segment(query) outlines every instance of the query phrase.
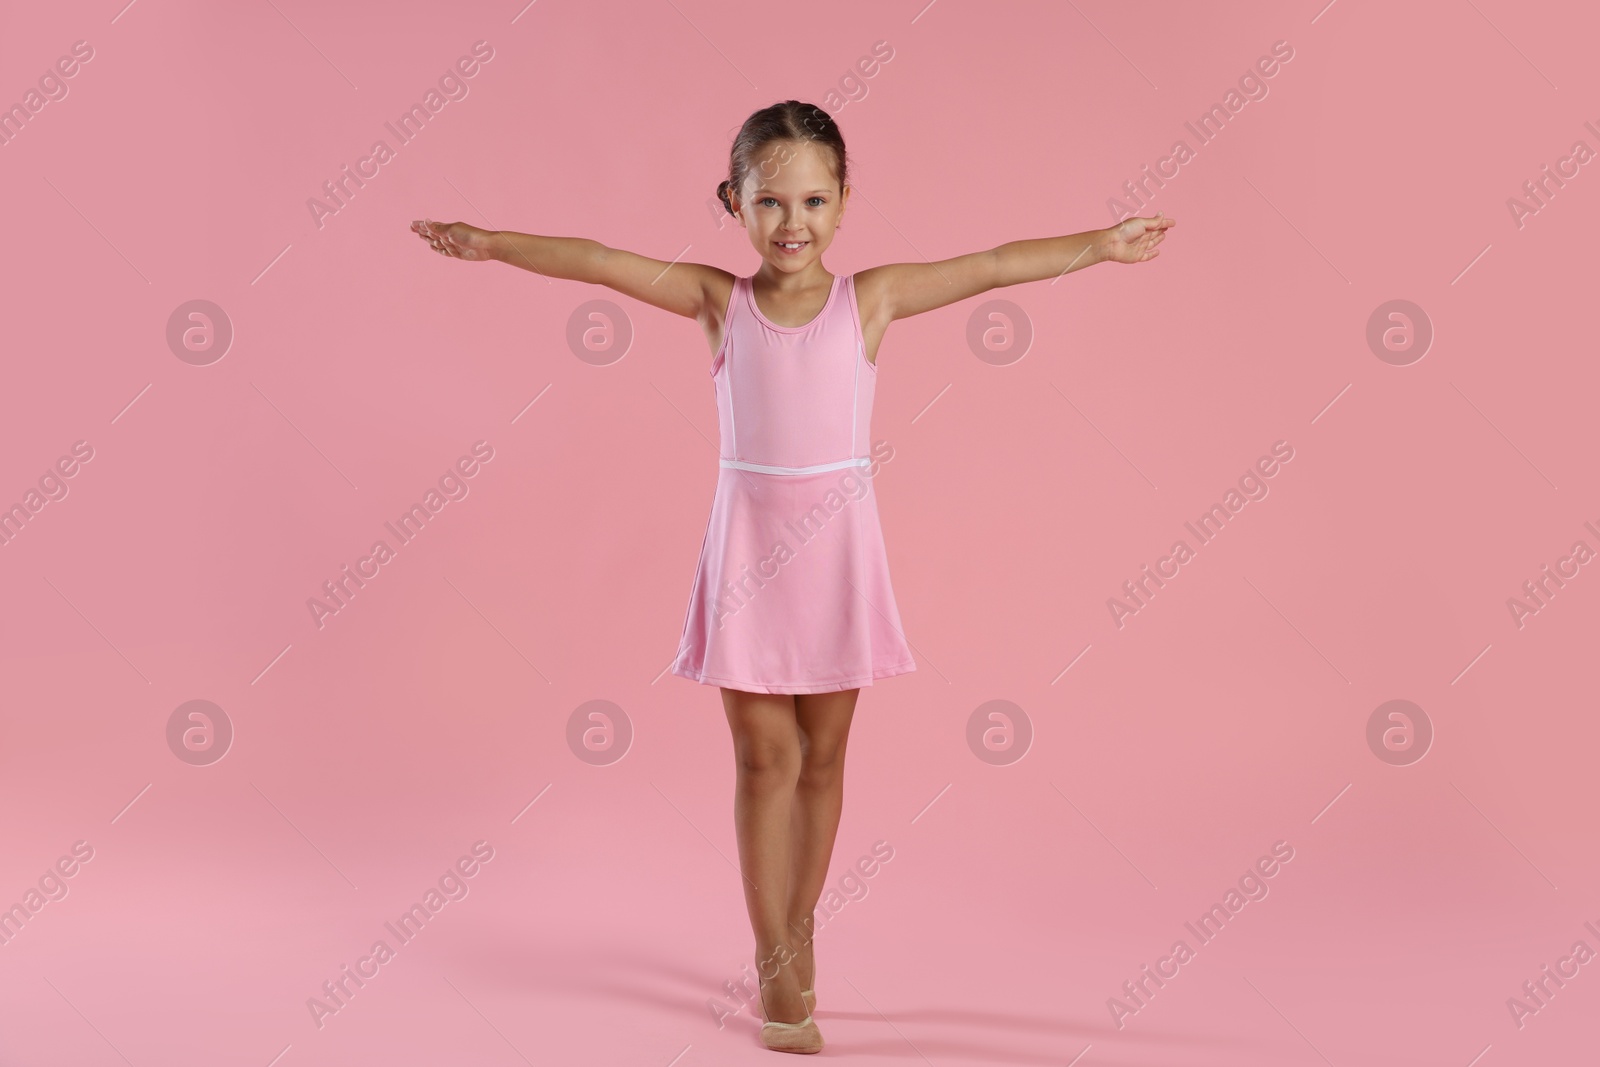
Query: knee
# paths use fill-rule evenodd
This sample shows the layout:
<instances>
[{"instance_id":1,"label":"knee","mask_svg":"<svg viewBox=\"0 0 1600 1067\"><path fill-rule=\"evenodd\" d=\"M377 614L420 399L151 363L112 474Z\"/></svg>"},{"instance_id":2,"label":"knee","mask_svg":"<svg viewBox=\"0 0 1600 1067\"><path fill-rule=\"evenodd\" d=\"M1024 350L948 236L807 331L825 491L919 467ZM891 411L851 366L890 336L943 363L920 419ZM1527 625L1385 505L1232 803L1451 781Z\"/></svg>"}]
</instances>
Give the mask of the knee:
<instances>
[{"instance_id":1,"label":"knee","mask_svg":"<svg viewBox=\"0 0 1600 1067\"><path fill-rule=\"evenodd\" d=\"M747 785L756 788L774 788L794 782L800 763L800 754L797 744L752 741L740 746L737 755L737 768L740 780Z\"/></svg>"},{"instance_id":2,"label":"knee","mask_svg":"<svg viewBox=\"0 0 1600 1067\"><path fill-rule=\"evenodd\" d=\"M802 784L814 788L825 788L836 784L842 775L844 750L842 745L820 745L812 744L802 758L799 777Z\"/></svg>"}]
</instances>

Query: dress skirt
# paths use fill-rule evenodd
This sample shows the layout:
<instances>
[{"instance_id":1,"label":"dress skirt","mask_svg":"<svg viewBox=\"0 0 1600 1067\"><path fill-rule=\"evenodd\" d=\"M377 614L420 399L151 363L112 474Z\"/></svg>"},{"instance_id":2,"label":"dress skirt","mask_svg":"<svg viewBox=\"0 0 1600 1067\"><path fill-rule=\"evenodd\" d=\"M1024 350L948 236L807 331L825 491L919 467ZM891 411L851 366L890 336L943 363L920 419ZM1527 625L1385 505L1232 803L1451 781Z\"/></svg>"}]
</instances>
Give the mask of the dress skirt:
<instances>
[{"instance_id":1,"label":"dress skirt","mask_svg":"<svg viewBox=\"0 0 1600 1067\"><path fill-rule=\"evenodd\" d=\"M858 466L805 474L776 474L721 466L673 673L703 683L757 693L797 694L829 692L871 685L875 680L917 669L901 629L869 468Z\"/></svg>"}]
</instances>

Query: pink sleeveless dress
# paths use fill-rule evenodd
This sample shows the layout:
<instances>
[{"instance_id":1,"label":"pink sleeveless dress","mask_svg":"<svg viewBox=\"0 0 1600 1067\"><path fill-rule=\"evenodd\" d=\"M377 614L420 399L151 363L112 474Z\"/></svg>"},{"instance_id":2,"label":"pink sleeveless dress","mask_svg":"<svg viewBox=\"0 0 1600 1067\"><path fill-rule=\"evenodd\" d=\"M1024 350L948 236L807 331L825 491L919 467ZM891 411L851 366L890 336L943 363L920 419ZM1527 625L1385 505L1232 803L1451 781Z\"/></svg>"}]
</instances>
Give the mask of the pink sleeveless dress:
<instances>
[{"instance_id":1,"label":"pink sleeveless dress","mask_svg":"<svg viewBox=\"0 0 1600 1067\"><path fill-rule=\"evenodd\" d=\"M718 401L721 453L716 489L672 673L698 682L750 692L785 694L821 693L872 685L876 679L916 670L897 612L872 480L894 453L885 441L872 446L869 433L877 367L866 360L853 275L835 278L827 302L812 322L792 328L772 324L757 308L749 277L736 278L724 321L723 342L710 367Z\"/></svg>"}]
</instances>

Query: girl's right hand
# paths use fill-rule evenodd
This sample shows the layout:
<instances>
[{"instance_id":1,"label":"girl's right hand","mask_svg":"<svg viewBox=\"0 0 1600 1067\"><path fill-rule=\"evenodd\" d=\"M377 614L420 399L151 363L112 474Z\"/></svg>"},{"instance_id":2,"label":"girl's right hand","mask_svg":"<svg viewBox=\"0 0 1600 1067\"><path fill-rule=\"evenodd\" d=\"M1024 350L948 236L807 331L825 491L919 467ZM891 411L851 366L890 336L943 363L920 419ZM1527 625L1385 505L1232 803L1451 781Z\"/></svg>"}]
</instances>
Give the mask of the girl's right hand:
<instances>
[{"instance_id":1,"label":"girl's right hand","mask_svg":"<svg viewBox=\"0 0 1600 1067\"><path fill-rule=\"evenodd\" d=\"M428 220L414 220L410 228L430 244L437 252L456 258L472 261L492 260L492 243L495 232L478 228L464 222L438 223Z\"/></svg>"}]
</instances>

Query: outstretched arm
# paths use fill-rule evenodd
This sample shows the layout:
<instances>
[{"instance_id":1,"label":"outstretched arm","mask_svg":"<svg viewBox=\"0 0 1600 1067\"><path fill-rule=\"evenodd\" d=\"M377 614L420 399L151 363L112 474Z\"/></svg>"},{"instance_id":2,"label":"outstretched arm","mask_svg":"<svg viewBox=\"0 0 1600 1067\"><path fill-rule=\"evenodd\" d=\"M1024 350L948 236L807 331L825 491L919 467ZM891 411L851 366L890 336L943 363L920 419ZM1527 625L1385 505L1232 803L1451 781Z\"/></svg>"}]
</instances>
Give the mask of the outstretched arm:
<instances>
[{"instance_id":1,"label":"outstretched arm","mask_svg":"<svg viewBox=\"0 0 1600 1067\"><path fill-rule=\"evenodd\" d=\"M1013 241L989 250L937 262L888 264L861 272L857 280L858 288L876 285L887 320L903 318L941 307L995 288L1050 278L1105 261L1133 263L1155 258L1160 253L1155 249L1175 220L1159 214L1152 218L1130 218L1112 227L1058 237Z\"/></svg>"},{"instance_id":2,"label":"outstretched arm","mask_svg":"<svg viewBox=\"0 0 1600 1067\"><path fill-rule=\"evenodd\" d=\"M1058 276L1097 262L1137 263L1158 257L1156 247L1164 238L1165 232L1177 221L1158 212L1158 216L1129 218L1111 227L1063 237L1012 242L997 249L1000 259L1000 286Z\"/></svg>"},{"instance_id":3,"label":"outstretched arm","mask_svg":"<svg viewBox=\"0 0 1600 1067\"><path fill-rule=\"evenodd\" d=\"M710 299L712 279L719 274L733 276L717 268L695 263L661 261L619 249L613 249L591 239L484 230L462 222L446 223L417 220L410 227L444 255L471 261L497 260L541 275L604 285L657 307L692 318L699 318Z\"/></svg>"}]
</instances>

